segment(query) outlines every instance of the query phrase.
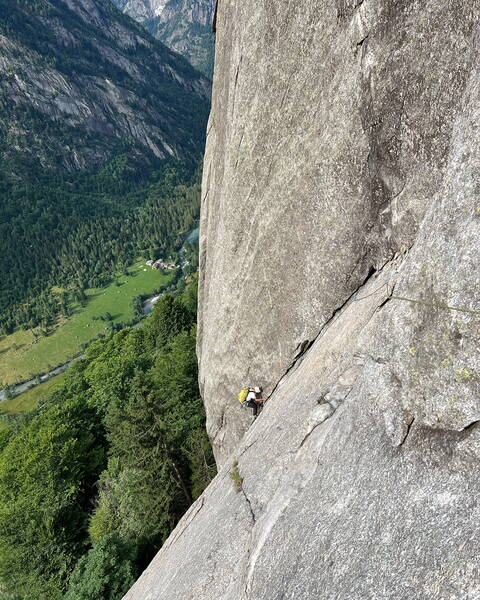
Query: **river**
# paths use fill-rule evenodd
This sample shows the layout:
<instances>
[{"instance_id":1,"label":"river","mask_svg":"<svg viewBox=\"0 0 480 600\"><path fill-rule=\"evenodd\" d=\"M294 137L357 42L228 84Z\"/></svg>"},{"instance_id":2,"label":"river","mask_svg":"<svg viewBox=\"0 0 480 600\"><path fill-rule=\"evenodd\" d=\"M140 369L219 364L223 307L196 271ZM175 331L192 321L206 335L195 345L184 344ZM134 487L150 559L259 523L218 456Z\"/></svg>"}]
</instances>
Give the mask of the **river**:
<instances>
[{"instance_id":1,"label":"river","mask_svg":"<svg viewBox=\"0 0 480 600\"><path fill-rule=\"evenodd\" d=\"M195 242L199 240L199 226L198 226L193 230L192 230L185 240L185 242L191 243Z\"/></svg>"},{"instance_id":2,"label":"river","mask_svg":"<svg viewBox=\"0 0 480 600\"><path fill-rule=\"evenodd\" d=\"M77 361L83 358L83 354L57 367L51 371L39 377L13 386L10 391L11 398L15 397L28 390L47 381L53 377L65 371ZM143 311L146 315L151 314L154 305L162 295L156 295L146 300L143 306ZM5 390L0 390L0 403L6 400L5 395ZM132 328L136 328L140 326L143 321L140 321L132 326Z\"/></svg>"},{"instance_id":3,"label":"river","mask_svg":"<svg viewBox=\"0 0 480 600\"><path fill-rule=\"evenodd\" d=\"M144 301L143 306L143 313L147 315L151 314L153 312L153 308L155 304L160 298L162 294L160 294L151 297ZM200 230L198 225L196 228L192 230L186 238L184 243L193 243L199 240L199 236ZM185 262L180 262L180 265L183 266Z\"/></svg>"},{"instance_id":4,"label":"river","mask_svg":"<svg viewBox=\"0 0 480 600\"><path fill-rule=\"evenodd\" d=\"M151 297L144 301L143 306L143 312L145 315L149 315L153 312L153 308L155 304L159 299L162 295L160 294Z\"/></svg>"},{"instance_id":5,"label":"river","mask_svg":"<svg viewBox=\"0 0 480 600\"><path fill-rule=\"evenodd\" d=\"M83 354L68 362L37 378L16 385L11 388L11 398L19 395L38 385L47 381L51 378L65 371L72 365L83 357ZM0 390L0 402L6 401L5 394L5 390Z\"/></svg>"}]
</instances>

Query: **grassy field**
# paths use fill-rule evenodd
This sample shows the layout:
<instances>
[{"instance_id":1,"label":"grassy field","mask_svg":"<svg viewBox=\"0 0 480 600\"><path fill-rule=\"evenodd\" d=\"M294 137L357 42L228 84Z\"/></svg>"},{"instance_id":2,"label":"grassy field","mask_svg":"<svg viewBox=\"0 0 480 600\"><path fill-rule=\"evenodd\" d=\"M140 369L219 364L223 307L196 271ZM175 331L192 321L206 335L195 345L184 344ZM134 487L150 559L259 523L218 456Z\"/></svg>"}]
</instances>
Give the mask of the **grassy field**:
<instances>
[{"instance_id":1,"label":"grassy field","mask_svg":"<svg viewBox=\"0 0 480 600\"><path fill-rule=\"evenodd\" d=\"M40 399L45 396L61 384L65 377L65 373L61 373L45 382L13 398L0 403L0 413L15 414L32 411L36 407Z\"/></svg>"},{"instance_id":2,"label":"grassy field","mask_svg":"<svg viewBox=\"0 0 480 600\"><path fill-rule=\"evenodd\" d=\"M117 280L120 285L112 284L102 289L86 290L88 301L85 307L77 307L72 317L60 324L55 331L46 337L35 337L33 331L20 331L0 339L0 386L28 380L37 373L49 371L82 352L82 345L87 343L106 330L108 323L97 319L107 312L111 314L113 323L132 321L133 315L131 303L132 298L141 294L150 294L170 280L171 274L162 275L157 271L138 263L129 270L129 275L118 276Z\"/></svg>"},{"instance_id":3,"label":"grassy field","mask_svg":"<svg viewBox=\"0 0 480 600\"><path fill-rule=\"evenodd\" d=\"M41 398L45 396L61 384L65 376L64 372L39 385L25 392L14 398L0 403L0 431L8 428L8 423L1 418L2 413L10 415L29 412L35 408Z\"/></svg>"}]
</instances>

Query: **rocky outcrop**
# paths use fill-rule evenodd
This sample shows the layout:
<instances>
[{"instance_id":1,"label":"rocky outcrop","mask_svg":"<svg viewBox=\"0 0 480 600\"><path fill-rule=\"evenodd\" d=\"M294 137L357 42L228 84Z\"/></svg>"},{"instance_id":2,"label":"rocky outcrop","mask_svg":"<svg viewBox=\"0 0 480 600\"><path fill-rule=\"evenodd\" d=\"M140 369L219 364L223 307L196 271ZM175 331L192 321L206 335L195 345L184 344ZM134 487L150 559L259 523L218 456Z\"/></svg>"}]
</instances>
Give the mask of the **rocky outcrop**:
<instances>
[{"instance_id":1,"label":"rocky outcrop","mask_svg":"<svg viewBox=\"0 0 480 600\"><path fill-rule=\"evenodd\" d=\"M472 599L480 598L480 567L475 532L480 513L476 499L480 491L476 470L480 456L479 250L480 76L477 70L480 2L464 4L383 0L289 1L278 3L224 0L219 3L214 91L205 162L201 230L201 295L199 329L200 375L211 437L221 472L190 510L126 598L130 600L249 600ZM235 401L242 384L262 383L271 399L256 422ZM229 475L235 462L243 484L237 493Z\"/></svg>"},{"instance_id":2,"label":"rocky outcrop","mask_svg":"<svg viewBox=\"0 0 480 600\"><path fill-rule=\"evenodd\" d=\"M189 158L201 152L204 138L204 127L209 107L210 85L207 79L201 76L182 58L154 40L140 28L108 4L92 0L59 0L40 7L34 4L0 2L2 21L0 28L0 113L2 117L0 153L5 160L23 155L32 160L38 157L43 167L58 166L59 160L66 169L92 169L123 150L133 163L166 158Z\"/></svg>"}]
</instances>

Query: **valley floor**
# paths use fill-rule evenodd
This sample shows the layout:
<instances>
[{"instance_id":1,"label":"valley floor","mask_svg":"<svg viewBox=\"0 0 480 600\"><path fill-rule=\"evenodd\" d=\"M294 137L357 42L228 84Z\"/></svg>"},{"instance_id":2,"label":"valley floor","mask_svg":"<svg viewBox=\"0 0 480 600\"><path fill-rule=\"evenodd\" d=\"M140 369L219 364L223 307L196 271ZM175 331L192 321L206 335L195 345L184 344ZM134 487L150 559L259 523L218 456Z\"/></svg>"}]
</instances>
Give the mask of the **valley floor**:
<instances>
[{"instance_id":1,"label":"valley floor","mask_svg":"<svg viewBox=\"0 0 480 600\"><path fill-rule=\"evenodd\" d=\"M87 344L114 324L131 322L134 316L132 304L132 300L135 296L152 294L170 281L171 274L162 275L159 271L151 269L142 261L129 268L129 274L118 276L117 281L102 289L85 290L88 300L84 307L78 306L72 316L62 323L48 336L39 337L34 330L18 331L11 335L0 338L0 383L10 385L28 380L37 375L51 370L81 353L83 344ZM99 320L105 313L110 313L111 321Z\"/></svg>"},{"instance_id":2,"label":"valley floor","mask_svg":"<svg viewBox=\"0 0 480 600\"><path fill-rule=\"evenodd\" d=\"M29 412L35 408L40 400L56 388L60 386L65 377L65 373L61 373L38 385L15 397L0 403L0 431L8 427L7 421L3 420L1 416L8 415L16 415Z\"/></svg>"}]
</instances>

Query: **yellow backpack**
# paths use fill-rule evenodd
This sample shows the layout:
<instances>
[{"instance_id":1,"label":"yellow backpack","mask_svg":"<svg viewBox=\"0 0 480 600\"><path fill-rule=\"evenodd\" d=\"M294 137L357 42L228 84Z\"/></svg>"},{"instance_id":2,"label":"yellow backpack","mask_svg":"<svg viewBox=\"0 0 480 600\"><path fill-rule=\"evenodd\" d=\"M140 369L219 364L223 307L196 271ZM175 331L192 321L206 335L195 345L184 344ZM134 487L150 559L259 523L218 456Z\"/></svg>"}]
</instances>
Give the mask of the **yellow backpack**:
<instances>
[{"instance_id":1,"label":"yellow backpack","mask_svg":"<svg viewBox=\"0 0 480 600\"><path fill-rule=\"evenodd\" d=\"M245 387L241 389L237 396L239 401L239 402L243 404L245 401L248 395L249 391L249 387Z\"/></svg>"}]
</instances>

